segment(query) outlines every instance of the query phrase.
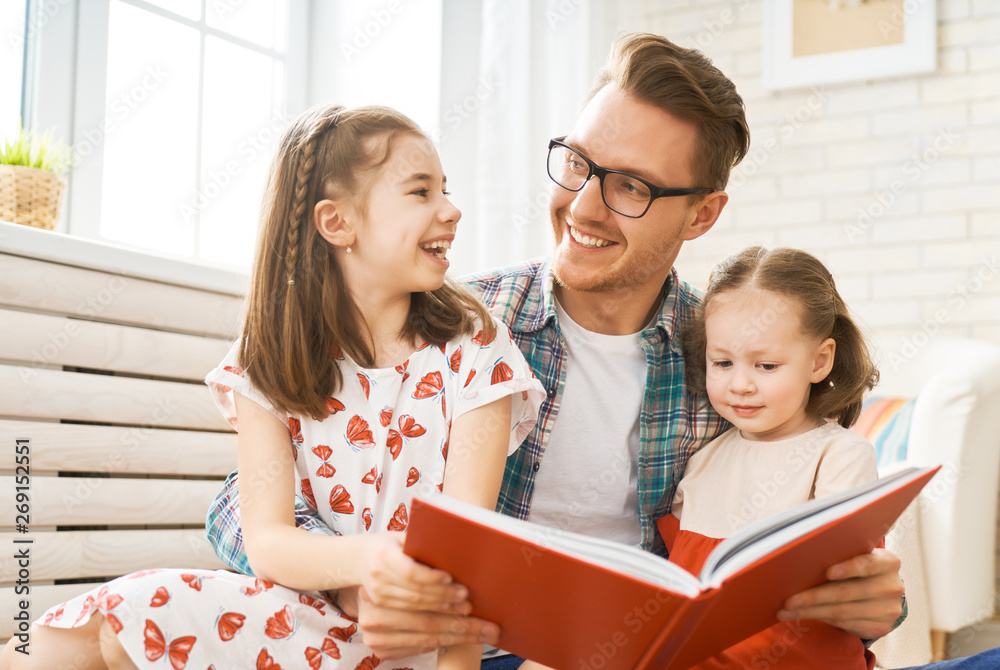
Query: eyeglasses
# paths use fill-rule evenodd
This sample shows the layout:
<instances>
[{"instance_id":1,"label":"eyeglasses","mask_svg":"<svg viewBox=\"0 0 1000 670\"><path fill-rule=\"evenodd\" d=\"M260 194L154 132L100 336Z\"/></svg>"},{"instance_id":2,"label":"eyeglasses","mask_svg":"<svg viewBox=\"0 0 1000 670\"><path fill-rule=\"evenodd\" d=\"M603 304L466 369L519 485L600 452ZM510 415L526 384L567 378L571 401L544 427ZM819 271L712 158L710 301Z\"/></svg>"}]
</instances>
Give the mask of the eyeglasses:
<instances>
[{"instance_id":1,"label":"eyeglasses","mask_svg":"<svg viewBox=\"0 0 1000 670\"><path fill-rule=\"evenodd\" d=\"M547 164L548 176L561 187L576 192L582 190L591 177L596 176L600 179L603 201L611 210L630 218L642 218L656 198L673 197L693 194L715 192L714 188L661 188L641 178L619 171L602 168L578 151L566 145L563 137L550 140Z\"/></svg>"}]
</instances>

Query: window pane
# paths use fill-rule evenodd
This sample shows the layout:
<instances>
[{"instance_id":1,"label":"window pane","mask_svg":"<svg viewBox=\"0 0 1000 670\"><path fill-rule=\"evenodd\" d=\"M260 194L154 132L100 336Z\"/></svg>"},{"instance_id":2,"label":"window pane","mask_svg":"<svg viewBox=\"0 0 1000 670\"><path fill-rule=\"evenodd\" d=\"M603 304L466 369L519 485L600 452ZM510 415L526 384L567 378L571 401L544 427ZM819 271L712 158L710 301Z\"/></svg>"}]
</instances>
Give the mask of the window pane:
<instances>
[{"instance_id":1,"label":"window pane","mask_svg":"<svg viewBox=\"0 0 1000 670\"><path fill-rule=\"evenodd\" d=\"M0 59L0 91L4 92L0 97L0 139L10 137L14 134L21 114L22 82L25 27L25 12L26 0L6 0L0 4L0 33L4 43L0 45L3 55Z\"/></svg>"},{"instance_id":2,"label":"window pane","mask_svg":"<svg viewBox=\"0 0 1000 670\"><path fill-rule=\"evenodd\" d=\"M154 5L184 17L195 21L200 20L201 16L202 0L145 0L149 4Z\"/></svg>"},{"instance_id":3,"label":"window pane","mask_svg":"<svg viewBox=\"0 0 1000 670\"><path fill-rule=\"evenodd\" d=\"M252 259L258 216L267 170L279 137L287 124L282 105L283 74L280 65L271 58L213 37L207 37L205 47L205 70L201 184L191 211L200 214L199 256L207 260L246 266Z\"/></svg>"},{"instance_id":4,"label":"window pane","mask_svg":"<svg viewBox=\"0 0 1000 670\"><path fill-rule=\"evenodd\" d=\"M206 21L208 25L263 47L283 51L286 26L286 13L285 0L243 0L239 2L232 0L209 0L206 13Z\"/></svg>"},{"instance_id":5,"label":"window pane","mask_svg":"<svg viewBox=\"0 0 1000 670\"><path fill-rule=\"evenodd\" d=\"M195 168L198 156L198 81L200 36L197 31L116 0L111 0L109 21L107 88L101 207L101 235L107 238L167 253L193 255L195 247L195 222L182 216L179 203L190 201L195 188Z\"/></svg>"}]
</instances>

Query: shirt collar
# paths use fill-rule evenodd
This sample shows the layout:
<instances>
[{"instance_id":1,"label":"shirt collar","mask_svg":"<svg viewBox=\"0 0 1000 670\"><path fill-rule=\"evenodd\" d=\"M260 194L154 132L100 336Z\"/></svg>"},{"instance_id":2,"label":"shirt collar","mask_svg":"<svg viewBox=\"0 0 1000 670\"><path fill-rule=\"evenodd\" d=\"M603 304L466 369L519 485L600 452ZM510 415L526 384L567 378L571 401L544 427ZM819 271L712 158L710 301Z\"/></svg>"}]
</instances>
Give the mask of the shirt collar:
<instances>
[{"instance_id":1,"label":"shirt collar","mask_svg":"<svg viewBox=\"0 0 1000 670\"><path fill-rule=\"evenodd\" d=\"M661 331L671 350L680 356L681 348L680 325L688 320L697 306L700 298L696 291L680 280L674 267L671 271L666 280L660 309L650 326L643 331L643 336L658 336ZM551 257L546 257L539 268L525 298L526 309L520 310L510 329L516 332L535 332L557 321L554 292L554 280Z\"/></svg>"}]
</instances>

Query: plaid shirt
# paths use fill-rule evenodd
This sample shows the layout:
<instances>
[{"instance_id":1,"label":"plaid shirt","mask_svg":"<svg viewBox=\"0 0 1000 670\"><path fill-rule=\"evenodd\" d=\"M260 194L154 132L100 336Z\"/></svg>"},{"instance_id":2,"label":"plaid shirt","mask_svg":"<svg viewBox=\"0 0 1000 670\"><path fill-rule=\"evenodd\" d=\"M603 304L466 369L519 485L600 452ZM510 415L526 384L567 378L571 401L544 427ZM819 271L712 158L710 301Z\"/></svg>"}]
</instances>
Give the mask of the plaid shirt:
<instances>
[{"instance_id":1,"label":"plaid shirt","mask_svg":"<svg viewBox=\"0 0 1000 670\"><path fill-rule=\"evenodd\" d=\"M640 415L640 448L638 470L639 516L643 549L665 555L665 549L654 522L669 512L674 494L690 455L729 426L710 406L706 397L686 393L681 346L681 326L692 319L700 297L671 271L657 318L639 336L647 361L646 385ZM513 337L530 366L549 393L542 405L537 426L516 452L508 458L497 510L522 519L528 516L537 472L561 404L566 376L566 353L557 317L550 261L533 261L466 278L466 283L495 314L510 327Z\"/></svg>"},{"instance_id":2,"label":"plaid shirt","mask_svg":"<svg viewBox=\"0 0 1000 670\"><path fill-rule=\"evenodd\" d=\"M655 525L656 519L669 513L674 493L692 453L729 427L708 404L707 397L690 395L685 390L680 329L692 319L700 297L672 271L655 321L640 334L647 361L647 379L640 417L640 450L638 467L639 513L643 549L665 555L666 551ZM517 451L508 458L497 511L523 519L528 517L535 481L551 430L557 417L565 383L565 351L556 313L550 262L537 260L465 278L465 282L508 327L532 370L548 391L536 426ZM208 536L221 559L235 569L251 575L242 544L234 472L207 516ZM299 503L296 512L296 523L313 531L331 533Z\"/></svg>"}]
</instances>

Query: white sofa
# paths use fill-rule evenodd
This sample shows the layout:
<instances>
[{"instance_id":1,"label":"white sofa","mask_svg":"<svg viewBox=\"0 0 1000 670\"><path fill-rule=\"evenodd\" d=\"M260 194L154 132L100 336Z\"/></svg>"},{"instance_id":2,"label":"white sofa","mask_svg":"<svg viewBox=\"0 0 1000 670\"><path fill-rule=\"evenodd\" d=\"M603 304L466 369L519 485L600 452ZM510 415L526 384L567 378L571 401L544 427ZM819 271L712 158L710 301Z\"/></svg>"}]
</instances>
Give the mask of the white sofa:
<instances>
[{"instance_id":1,"label":"white sofa","mask_svg":"<svg viewBox=\"0 0 1000 670\"><path fill-rule=\"evenodd\" d=\"M905 462L880 466L881 475L900 466L942 464L942 469L902 517L887 539L887 546L901 556L911 615L903 626L876 644L881 667L891 668L926 662L945 653L946 635L994 616L998 484L1000 469L1000 346L985 341L932 336L919 343L880 344L878 353L881 382L872 395L914 398Z\"/></svg>"}]
</instances>

